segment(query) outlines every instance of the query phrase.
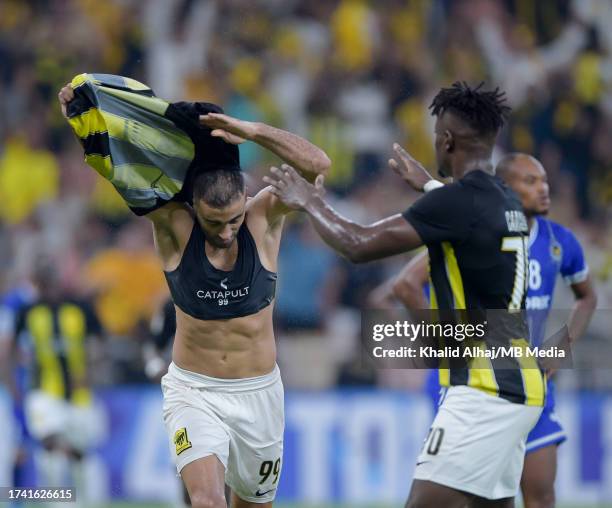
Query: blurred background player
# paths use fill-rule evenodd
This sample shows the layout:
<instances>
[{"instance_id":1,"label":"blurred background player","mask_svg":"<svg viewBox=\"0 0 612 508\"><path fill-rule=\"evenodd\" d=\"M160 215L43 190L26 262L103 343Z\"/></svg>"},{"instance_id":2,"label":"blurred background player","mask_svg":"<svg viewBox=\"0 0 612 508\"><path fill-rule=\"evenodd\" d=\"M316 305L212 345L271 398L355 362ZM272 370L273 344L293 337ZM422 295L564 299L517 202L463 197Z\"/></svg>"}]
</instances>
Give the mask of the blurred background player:
<instances>
[{"instance_id":1,"label":"blurred background player","mask_svg":"<svg viewBox=\"0 0 612 508\"><path fill-rule=\"evenodd\" d=\"M281 170L272 167L272 176L263 179L273 185L273 191L286 205L305 212L325 242L353 262L372 261L427 245L431 263L432 293L436 298L436 308L442 310L473 310L508 309L502 318L505 326L492 327L489 314L489 336L499 335L503 345L527 345L528 331L523 312L526 289L527 245L528 225L517 197L495 176L491 157L496 138L510 110L500 89L485 91L482 83L474 88L456 81L452 86L439 90L430 107L435 118L435 144L438 173L442 176L453 176L454 182L448 185L433 181L427 171L400 146L395 146L396 158L389 161L390 166L416 190L428 192L406 211L369 225L358 224L344 218L322 199L322 187L308 183L286 164ZM504 368L497 363L474 359L444 370L447 391L417 461L407 508L483 506L511 507L518 492L527 436L542 412L545 391L543 374L534 361L520 362L516 359Z\"/></svg>"},{"instance_id":2,"label":"blurred background player","mask_svg":"<svg viewBox=\"0 0 612 508\"><path fill-rule=\"evenodd\" d=\"M23 409L24 373L23 366L18 362L14 362L14 347L13 340L16 315L21 307L34 297L30 284L19 286L6 294L0 299L0 398L2 415L0 421L5 422L8 437L0 450L0 485L9 486L22 486L21 466L25 459L27 454L25 443L27 431Z\"/></svg>"},{"instance_id":3,"label":"blurred background player","mask_svg":"<svg viewBox=\"0 0 612 508\"><path fill-rule=\"evenodd\" d=\"M0 449L0 485L8 487L14 487L14 468L20 443L20 439L16 423L13 412L11 411L12 403L10 394L3 384L0 384L0 419L3 423L3 430L6 434L5 441ZM4 358L0 356L0 366L5 369Z\"/></svg>"},{"instance_id":4,"label":"blurred background player","mask_svg":"<svg viewBox=\"0 0 612 508\"><path fill-rule=\"evenodd\" d=\"M546 322L552 306L557 276L560 275L572 291L575 301L567 322L569 331L570 343L582 337L597 305L597 298L589 277L589 272L580 243L569 229L545 218L550 208L549 189L546 172L538 160L526 154L512 153L501 159L496 167L496 172L520 197L530 226L528 291L526 301L532 345L540 346L546 339ZM557 448L567 437L555 413L555 388L551 377L549 377L544 412L527 438L527 452L521 485L526 508L549 508L555 506L555 496L554 485L557 468Z\"/></svg>"},{"instance_id":5,"label":"blurred background player","mask_svg":"<svg viewBox=\"0 0 612 508\"><path fill-rule=\"evenodd\" d=\"M145 372L147 378L159 382L166 373L171 362L171 349L176 331L176 313L172 299L167 299L163 303L153 317L150 323L149 332L146 336L146 341L143 347L143 356Z\"/></svg>"},{"instance_id":6,"label":"blurred background player","mask_svg":"<svg viewBox=\"0 0 612 508\"><path fill-rule=\"evenodd\" d=\"M90 303L86 300L72 295L63 288L58 273L49 259L41 258L37 262L31 279L35 295L32 300L18 311L14 331L13 349L15 353L12 364L17 363L20 354L26 357L28 372L28 384L24 399L25 418L29 434L38 441L40 447L35 457L39 486L63 487L73 485L80 493L78 503L87 502L87 485L86 470L88 454L103 439L105 432L105 415L96 402L90 388L89 374L91 366L88 353L90 346L89 341L101 339L103 331Z\"/></svg>"},{"instance_id":7,"label":"blurred background player","mask_svg":"<svg viewBox=\"0 0 612 508\"><path fill-rule=\"evenodd\" d=\"M545 339L546 321L552 305L557 275L561 275L576 299L568 321L571 341L575 341L582 336L597 305L597 298L589 278L588 270L580 244L570 230L543 217L549 212L550 201L546 173L540 162L528 154L512 153L503 157L496 166L496 174L506 182L520 197L530 228L529 251L529 281L526 303L532 345L540 346ZM541 416L527 438L525 462L520 486L526 508L547 508L555 506L554 484L557 468L557 447L568 438L555 413L555 387L549 376L545 406ZM397 299L408 309L428 309L429 261L427 253L422 253L411 260L398 276L381 285L375 292L373 304L384 308ZM439 373L432 370L427 377L425 388L437 408L440 396Z\"/></svg>"},{"instance_id":8,"label":"blurred background player","mask_svg":"<svg viewBox=\"0 0 612 508\"><path fill-rule=\"evenodd\" d=\"M152 221L155 242L176 310L176 330L171 364L161 383L164 396L164 419L178 470L187 489L192 506L199 508L226 507L224 483L232 489L231 506L238 508L258 505L272 506L281 470L284 424L283 388L276 360L276 351L272 320L273 303L275 295L277 258L285 215L290 211L266 188L247 201L245 180L239 164L237 145L251 139L293 165L311 180L328 171L330 162L324 152L302 138L264 124L243 121L218 113L199 116L204 133L224 141L208 147L204 156L213 158L212 150L228 154L232 166L203 162L193 184L193 208L186 203L170 202L145 215ZM70 85L58 93L64 117L76 94Z\"/></svg>"}]
</instances>

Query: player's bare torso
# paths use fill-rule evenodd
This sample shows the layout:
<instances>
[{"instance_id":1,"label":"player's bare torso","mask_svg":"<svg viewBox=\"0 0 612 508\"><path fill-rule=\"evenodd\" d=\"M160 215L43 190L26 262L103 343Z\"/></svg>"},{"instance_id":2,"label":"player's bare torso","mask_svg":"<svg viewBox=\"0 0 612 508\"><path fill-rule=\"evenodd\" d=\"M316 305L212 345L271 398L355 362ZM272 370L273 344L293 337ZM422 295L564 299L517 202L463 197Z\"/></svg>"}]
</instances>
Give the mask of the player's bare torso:
<instances>
[{"instance_id":1,"label":"player's bare torso","mask_svg":"<svg viewBox=\"0 0 612 508\"><path fill-rule=\"evenodd\" d=\"M273 303L255 314L228 320L200 320L187 315L176 306L177 329L173 349L173 360L176 365L187 370L218 378L245 378L263 375L273 371L276 359L276 349L272 323Z\"/></svg>"},{"instance_id":2,"label":"player's bare torso","mask_svg":"<svg viewBox=\"0 0 612 508\"><path fill-rule=\"evenodd\" d=\"M272 319L274 304L273 300L272 303L254 314L229 319L205 320L195 318L187 314L175 305L177 326L173 349L173 361L179 368L213 377L224 378L245 378L263 375L272 371L276 361L276 350ZM255 242L262 265L269 271L276 272L283 218L271 227L266 216L266 197L263 191L246 203L245 222ZM210 262L216 269L231 270L237 258L237 248L228 248L211 256L206 252ZM170 264L166 263L165 270L173 270L180 261L180 254ZM192 228L194 217L191 224L181 229L183 237ZM188 238L183 238L182 244L186 245Z\"/></svg>"}]
</instances>

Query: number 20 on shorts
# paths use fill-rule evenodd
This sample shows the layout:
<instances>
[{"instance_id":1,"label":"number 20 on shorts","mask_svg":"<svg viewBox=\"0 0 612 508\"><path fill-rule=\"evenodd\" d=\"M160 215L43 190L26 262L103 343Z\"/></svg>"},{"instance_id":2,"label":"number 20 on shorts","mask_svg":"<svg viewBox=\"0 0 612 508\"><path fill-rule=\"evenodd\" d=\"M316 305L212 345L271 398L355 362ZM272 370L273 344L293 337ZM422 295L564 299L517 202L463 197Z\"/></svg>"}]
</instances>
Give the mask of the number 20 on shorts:
<instances>
[{"instance_id":1,"label":"number 20 on shorts","mask_svg":"<svg viewBox=\"0 0 612 508\"><path fill-rule=\"evenodd\" d=\"M424 447L428 455L436 455L439 451L444 435L444 428L435 427L430 429L426 439L425 438Z\"/></svg>"}]
</instances>

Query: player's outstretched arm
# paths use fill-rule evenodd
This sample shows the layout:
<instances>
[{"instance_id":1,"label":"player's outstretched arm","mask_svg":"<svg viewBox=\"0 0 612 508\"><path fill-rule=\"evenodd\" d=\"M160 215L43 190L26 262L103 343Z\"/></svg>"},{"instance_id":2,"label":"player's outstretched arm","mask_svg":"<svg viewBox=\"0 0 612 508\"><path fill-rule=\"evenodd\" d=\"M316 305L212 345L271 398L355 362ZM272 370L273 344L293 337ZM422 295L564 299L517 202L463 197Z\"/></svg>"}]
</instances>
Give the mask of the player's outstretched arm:
<instances>
[{"instance_id":1,"label":"player's outstretched arm","mask_svg":"<svg viewBox=\"0 0 612 508\"><path fill-rule=\"evenodd\" d=\"M421 238L411 225L399 214L387 218L370 225L360 225L341 216L322 198L322 177L313 186L303 178L289 165L283 165L281 169L271 168L272 177L265 176L263 180L270 184L272 193L290 208L307 212L315 228L326 243L352 262L359 263L380 259L411 250L423 244Z\"/></svg>"},{"instance_id":2,"label":"player's outstretched arm","mask_svg":"<svg viewBox=\"0 0 612 508\"><path fill-rule=\"evenodd\" d=\"M291 165L303 176L310 181L314 181L317 175L327 173L331 165L330 160L324 151L300 136L291 133L260 122L251 122L237 119L224 114L211 113L200 116L200 123L212 129L212 136L219 137L230 143L237 144L247 140L252 141L269 150L287 163Z\"/></svg>"}]
</instances>

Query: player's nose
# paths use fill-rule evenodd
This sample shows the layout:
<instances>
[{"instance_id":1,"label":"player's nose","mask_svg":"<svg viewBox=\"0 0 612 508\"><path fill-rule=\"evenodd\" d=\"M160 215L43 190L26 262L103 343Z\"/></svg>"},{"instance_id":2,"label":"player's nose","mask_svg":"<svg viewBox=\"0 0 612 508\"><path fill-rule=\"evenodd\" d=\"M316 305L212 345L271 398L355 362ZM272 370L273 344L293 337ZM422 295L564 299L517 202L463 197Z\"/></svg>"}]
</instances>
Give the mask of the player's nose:
<instances>
[{"instance_id":1,"label":"player's nose","mask_svg":"<svg viewBox=\"0 0 612 508\"><path fill-rule=\"evenodd\" d=\"M224 228L219 235L220 238L224 241L228 241L232 239L233 235L233 229L228 225L224 227Z\"/></svg>"}]
</instances>

